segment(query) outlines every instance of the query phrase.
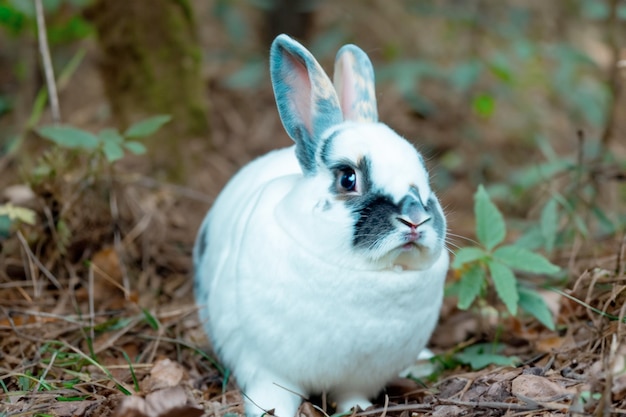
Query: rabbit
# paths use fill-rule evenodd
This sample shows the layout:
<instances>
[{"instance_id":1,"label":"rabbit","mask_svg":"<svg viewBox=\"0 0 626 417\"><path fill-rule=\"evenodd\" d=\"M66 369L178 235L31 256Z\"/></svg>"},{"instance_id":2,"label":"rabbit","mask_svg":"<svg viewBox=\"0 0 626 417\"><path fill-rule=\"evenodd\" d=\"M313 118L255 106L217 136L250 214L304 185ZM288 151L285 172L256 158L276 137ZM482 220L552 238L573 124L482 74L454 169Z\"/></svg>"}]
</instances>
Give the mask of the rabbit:
<instances>
[{"instance_id":1,"label":"rabbit","mask_svg":"<svg viewBox=\"0 0 626 417\"><path fill-rule=\"evenodd\" d=\"M415 147L378 120L372 64L364 51L353 45L344 45L336 55L333 84L308 49L284 33L275 38L270 48L270 74L280 119L294 145L261 156L242 168L223 189L201 225L194 249L194 286L200 317L217 356L232 372L243 394L246 416L255 417L271 411L278 417L295 417L303 398L325 392L341 413L354 407L367 408L388 382L413 363L427 343L438 319L450 257L445 246L446 222L440 203L431 189L424 160Z\"/></svg>"}]
</instances>

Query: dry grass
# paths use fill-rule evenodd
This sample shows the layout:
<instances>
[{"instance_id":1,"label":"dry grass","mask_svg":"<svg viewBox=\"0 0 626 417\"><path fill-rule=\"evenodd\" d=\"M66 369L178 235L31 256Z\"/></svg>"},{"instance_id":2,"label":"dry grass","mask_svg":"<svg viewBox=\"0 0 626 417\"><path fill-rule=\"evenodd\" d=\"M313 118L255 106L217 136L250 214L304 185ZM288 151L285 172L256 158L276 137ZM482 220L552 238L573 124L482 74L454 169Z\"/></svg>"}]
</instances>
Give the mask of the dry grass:
<instances>
[{"instance_id":1,"label":"dry grass","mask_svg":"<svg viewBox=\"0 0 626 417\"><path fill-rule=\"evenodd\" d=\"M255 156L289 142L280 125L268 85L253 93L223 90L217 82L211 88L214 150L201 137L181 142L188 168L184 187L155 179L149 162L140 158L124 159L115 169L88 176L89 164L85 157L49 154L46 160L61 167L62 174L36 182L29 174L42 149L31 136L21 157L0 159L0 189L31 180L33 194L22 203L37 213L36 226L21 225L12 236L0 242L0 416L114 416L125 398L133 398L118 415L137 416L197 415L196 406L216 417L242 412L241 396L232 381L225 382L225 371L213 362L193 304L190 255L197 228L213 198L236 169ZM441 371L433 381L398 380L391 384L373 409L355 413L360 416L446 416L607 415L626 414L626 345L624 317L626 308L626 254L624 236L578 239L554 261L569 271L561 293L547 292L546 297L556 316L557 331L552 332L526 319L494 320L493 310L457 311L454 300L446 300L439 326L432 340L432 347L444 359L471 343L497 340L508 345L505 353L522 359L520 367L489 367L478 372L459 366ZM459 145L457 125L471 117L459 112L463 107L434 87L425 88L445 111L432 119L417 118L395 90L389 88L380 96L381 118L408 137L425 140L431 155L439 156ZM517 137L502 139L498 127L477 120L473 127L482 127L483 141L471 143L463 149L464 164L454 175L453 184L441 194L454 233L468 236L472 229L471 196L474 186L470 178L484 153L508 155ZM381 45L397 30L408 55L436 50L439 44L425 36L414 42L415 28L395 24L403 16L401 10L372 0L368 8L354 8L354 21L371 22L387 11L392 15L366 31L353 22L352 33L362 33L364 44ZM89 57L86 70L78 72L61 100L68 123L95 129L100 127L96 116L102 97ZM319 28L350 7L341 2L320 11ZM305 416L323 416L323 398L302 406ZM225 43L224 34L203 27L208 46ZM550 131L570 132L562 114L550 121ZM233 70L210 64L206 70L214 80ZM421 33L437 33L438 25L427 22ZM383 51L365 46L380 59ZM179 410L167 415L167 407Z\"/></svg>"},{"instance_id":2,"label":"dry grass","mask_svg":"<svg viewBox=\"0 0 626 417\"><path fill-rule=\"evenodd\" d=\"M2 244L0 279L0 372L2 409L7 415L110 416L128 394L148 398L134 409L158 410L132 415L159 415L167 407L182 406L183 414L194 415L192 404L217 417L242 412L241 398L232 381L224 386L224 371L213 363L193 303L190 275L190 253L197 225L214 195L242 159L261 151L257 143L230 142L231 153L205 153L191 182L212 178L213 190L200 192L128 173L122 166L112 177L106 175L83 188L79 167L51 183L28 204L37 212L39 221L36 226L23 226ZM508 345L506 354L519 356L524 363L516 368L489 367L475 373L466 368L447 369L423 386L407 379L391 384L374 409L363 411L357 415L548 415L620 413L626 410L624 315L626 292L624 242L617 239L602 242L602 256L583 249L562 256L560 264L569 264L571 280L561 294L553 293L548 298L557 318L558 331L551 332L532 321L513 319L498 321L475 312L459 312L448 299L432 347L445 358L464 344L497 339ZM51 218L66 218L69 236L63 237L53 231ZM218 127L236 115L221 114L215 116ZM307 415L322 415L318 409L305 404L302 411ZM221 108L237 109L230 94ZM259 112L253 123L262 123L267 114ZM184 390L179 393L162 390L173 387ZM204 147L193 141L188 146ZM167 399L158 403L150 398Z\"/></svg>"}]
</instances>

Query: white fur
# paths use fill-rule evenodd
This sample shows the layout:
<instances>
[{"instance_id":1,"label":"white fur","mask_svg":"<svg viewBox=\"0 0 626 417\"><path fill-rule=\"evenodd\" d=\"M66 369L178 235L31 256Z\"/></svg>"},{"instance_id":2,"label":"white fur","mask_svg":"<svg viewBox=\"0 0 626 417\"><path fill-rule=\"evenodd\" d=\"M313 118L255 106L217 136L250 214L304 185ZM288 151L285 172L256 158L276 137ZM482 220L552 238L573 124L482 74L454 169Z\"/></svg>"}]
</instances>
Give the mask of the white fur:
<instances>
[{"instance_id":1,"label":"white fur","mask_svg":"<svg viewBox=\"0 0 626 417\"><path fill-rule=\"evenodd\" d=\"M293 146L272 152L248 164L225 187L204 221L194 250L196 294L202 320L216 352L225 365L231 369L246 399L246 414L256 416L273 409L278 417L294 417L303 396L327 392L342 412L358 405L364 409L388 381L414 362L426 344L436 324L443 295L443 285L449 262L442 235L438 237L432 221L419 225L420 244L406 248L406 224L394 219L394 229L384 236L376 248L360 249L353 246L355 217L345 195L331 191L337 174L323 164L321 150L315 155L317 167L315 172L303 175ZM425 203L434 197L428 183L428 175L416 149L381 123L345 121L327 129L321 138L334 135L333 144L325 159L356 162L367 157L372 185L383 192L396 204L413 191Z\"/></svg>"}]
</instances>

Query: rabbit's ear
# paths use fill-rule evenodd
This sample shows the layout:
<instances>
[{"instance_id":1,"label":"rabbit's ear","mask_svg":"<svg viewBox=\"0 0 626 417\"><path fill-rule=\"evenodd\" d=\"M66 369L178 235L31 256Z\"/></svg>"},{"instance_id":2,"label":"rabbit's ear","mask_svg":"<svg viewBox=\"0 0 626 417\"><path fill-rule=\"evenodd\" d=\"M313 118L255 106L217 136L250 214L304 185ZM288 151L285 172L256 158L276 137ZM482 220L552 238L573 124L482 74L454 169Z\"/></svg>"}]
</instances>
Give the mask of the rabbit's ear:
<instances>
[{"instance_id":1,"label":"rabbit's ear","mask_svg":"<svg viewBox=\"0 0 626 417\"><path fill-rule=\"evenodd\" d=\"M304 173L313 173L316 169L315 155L320 137L323 131L330 127L339 123L343 120L338 98L332 83L319 64L307 49L287 35L279 35L274 41L271 47L270 58L270 74L280 117L286 131L296 144L296 154Z\"/></svg>"},{"instance_id":2,"label":"rabbit's ear","mask_svg":"<svg viewBox=\"0 0 626 417\"><path fill-rule=\"evenodd\" d=\"M372 122L378 122L377 106L375 92L374 71L370 60L364 51L354 45L345 45L338 51L335 62L334 76L333 76L335 88L339 97L341 109L345 120Z\"/></svg>"}]
</instances>

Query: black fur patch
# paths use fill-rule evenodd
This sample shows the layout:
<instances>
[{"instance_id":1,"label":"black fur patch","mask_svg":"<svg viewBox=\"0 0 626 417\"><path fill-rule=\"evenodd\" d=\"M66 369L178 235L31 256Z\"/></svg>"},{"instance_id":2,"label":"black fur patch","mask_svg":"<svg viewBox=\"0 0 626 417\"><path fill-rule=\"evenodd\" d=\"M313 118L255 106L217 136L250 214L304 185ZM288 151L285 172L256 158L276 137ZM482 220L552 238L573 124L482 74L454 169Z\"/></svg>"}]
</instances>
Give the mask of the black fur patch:
<instances>
[{"instance_id":1,"label":"black fur patch","mask_svg":"<svg viewBox=\"0 0 626 417\"><path fill-rule=\"evenodd\" d=\"M355 231L353 239L353 246L366 249L372 249L380 239L381 236L385 236L394 230L395 226L392 223L392 219L399 214L398 208L389 197L381 194L366 194L368 195L356 197L350 200L349 203L353 208L352 212L356 218Z\"/></svg>"}]
</instances>

